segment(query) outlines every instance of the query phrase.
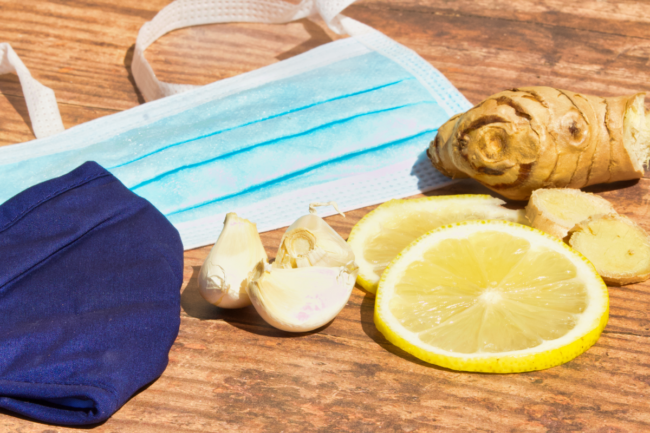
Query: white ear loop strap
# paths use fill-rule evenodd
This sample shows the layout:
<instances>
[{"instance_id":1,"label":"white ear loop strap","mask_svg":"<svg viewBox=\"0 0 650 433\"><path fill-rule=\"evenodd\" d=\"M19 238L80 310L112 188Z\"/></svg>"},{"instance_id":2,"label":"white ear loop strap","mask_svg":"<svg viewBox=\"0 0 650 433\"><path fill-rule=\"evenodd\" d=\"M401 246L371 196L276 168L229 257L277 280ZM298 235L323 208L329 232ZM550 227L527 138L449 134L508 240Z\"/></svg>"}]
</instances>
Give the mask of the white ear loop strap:
<instances>
[{"instance_id":1,"label":"white ear loop strap","mask_svg":"<svg viewBox=\"0 0 650 433\"><path fill-rule=\"evenodd\" d=\"M0 43L0 74L15 73L19 78L25 99L33 129L36 138L44 138L62 132L64 129L57 103L53 90L43 85L31 76L29 71L12 48L8 43Z\"/></svg>"},{"instance_id":2,"label":"white ear loop strap","mask_svg":"<svg viewBox=\"0 0 650 433\"><path fill-rule=\"evenodd\" d=\"M190 90L197 87L193 85L168 83L158 80L152 68L144 56L145 49L163 35L173 30L191 26L216 23L237 22L284 23L312 16L318 12L330 28L339 34L347 33L342 19L351 20L338 14L355 0L304 0L296 6L280 0L176 0L161 10L151 21L144 24L139 32L134 51L132 70L135 81L145 100L149 101Z\"/></svg>"}]
</instances>

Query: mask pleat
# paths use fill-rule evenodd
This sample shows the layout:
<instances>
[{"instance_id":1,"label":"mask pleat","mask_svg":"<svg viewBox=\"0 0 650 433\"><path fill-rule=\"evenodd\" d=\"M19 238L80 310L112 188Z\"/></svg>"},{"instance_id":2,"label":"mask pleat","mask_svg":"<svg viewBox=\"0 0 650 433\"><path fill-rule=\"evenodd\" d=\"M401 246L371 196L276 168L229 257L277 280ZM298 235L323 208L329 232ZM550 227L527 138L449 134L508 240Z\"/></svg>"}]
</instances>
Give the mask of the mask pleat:
<instances>
[{"instance_id":1,"label":"mask pleat","mask_svg":"<svg viewBox=\"0 0 650 433\"><path fill-rule=\"evenodd\" d=\"M180 222L186 220L189 215L184 218L175 218L177 215L198 210L205 207L213 206L214 209L204 210L202 216L192 215L192 219L194 218L221 212L223 208L227 208L230 204L217 207L216 205L225 202L230 202L247 195L253 196L261 190L265 188L273 189L273 187L284 186L291 183L299 183L301 187L306 187L316 183L306 181L310 174L314 171L325 166L342 165L351 159L365 156L372 152L380 152L409 143L420 142L422 137L426 136L435 135L437 129L428 130L414 136L384 144L372 149L368 149L334 158L330 159L279 178L263 183L251 186L241 191L224 196L192 206L174 211L167 214L174 221ZM305 181L300 182L303 177Z\"/></svg>"},{"instance_id":2,"label":"mask pleat","mask_svg":"<svg viewBox=\"0 0 650 433\"><path fill-rule=\"evenodd\" d=\"M297 114L301 111L324 104L351 97L361 95L395 85L409 79L404 80L400 80L386 84L333 98L327 100L311 103L307 105L269 116L265 118L258 119L236 126L218 130L205 135L179 142L169 144L164 147L155 150L147 154L139 156L132 160L121 163L115 166L106 168L112 170L120 168L161 152L174 147L210 137L219 134L241 128L251 126L258 123L293 114Z\"/></svg>"},{"instance_id":3,"label":"mask pleat","mask_svg":"<svg viewBox=\"0 0 650 433\"><path fill-rule=\"evenodd\" d=\"M375 169L418 155L434 137L436 129L430 127L445 116L430 104L416 104L411 106L376 114L367 118L355 118L343 124L337 123L310 133L308 137L301 136L279 140L272 145L241 153L187 170L180 170L136 189L136 193L151 200L166 215L190 208L263 185L275 179L296 177L310 171L309 184L302 182L302 187ZM330 164L331 161L340 161L336 166ZM201 185L200 191L195 191L196 185ZM236 205L223 203L226 208ZM205 208L202 212L214 212Z\"/></svg>"},{"instance_id":4,"label":"mask pleat","mask_svg":"<svg viewBox=\"0 0 650 433\"><path fill-rule=\"evenodd\" d=\"M341 124L352 121L364 116L371 116L421 104L431 104L431 101L424 101L416 103L382 109L354 115L316 126L310 129L304 130L292 135L288 135L266 141L255 143L226 153L218 154L214 157L209 159L205 159L206 154L199 157L189 149L184 150L176 156L180 159L174 159L172 164L164 164L172 159L166 155L162 156L163 160L159 161L147 161L150 167L161 173L151 178L144 180L137 184L129 187L134 191L146 185L159 181L168 176L173 175L182 171L187 171L222 160L231 159L239 155L253 152L262 147L273 146L286 140L298 139ZM217 146L211 146L213 149L200 149L197 151L219 149L224 148L226 143L217 143ZM194 156L194 161L191 160L185 165L178 167L179 164L183 164L183 157L190 158ZM167 171L160 170L166 165L170 165L170 169ZM350 150L354 150L355 146L350 146ZM146 171L146 167L139 172ZM125 182L128 187L128 181Z\"/></svg>"}]
</instances>

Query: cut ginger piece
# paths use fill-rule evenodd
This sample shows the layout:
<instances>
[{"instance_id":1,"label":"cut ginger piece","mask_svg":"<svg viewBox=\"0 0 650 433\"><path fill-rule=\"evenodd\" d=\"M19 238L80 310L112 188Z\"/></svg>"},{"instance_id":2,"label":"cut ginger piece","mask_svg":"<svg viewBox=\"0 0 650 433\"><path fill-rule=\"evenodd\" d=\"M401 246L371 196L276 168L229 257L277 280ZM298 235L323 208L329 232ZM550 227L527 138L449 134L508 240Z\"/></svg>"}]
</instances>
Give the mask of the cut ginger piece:
<instances>
[{"instance_id":1,"label":"cut ginger piece","mask_svg":"<svg viewBox=\"0 0 650 433\"><path fill-rule=\"evenodd\" d=\"M554 188L552 189L538 189L533 192L526 208L526 216L533 227L563 239L574 226L593 215L616 213L610 202L594 194L582 192L578 189L564 188Z\"/></svg>"},{"instance_id":2,"label":"cut ginger piece","mask_svg":"<svg viewBox=\"0 0 650 433\"><path fill-rule=\"evenodd\" d=\"M594 215L576 225L569 233L569 245L581 253L592 262L598 272L606 283L613 285L623 285L635 283L647 280L650 276L650 240L646 232L628 218L615 214Z\"/></svg>"}]
</instances>

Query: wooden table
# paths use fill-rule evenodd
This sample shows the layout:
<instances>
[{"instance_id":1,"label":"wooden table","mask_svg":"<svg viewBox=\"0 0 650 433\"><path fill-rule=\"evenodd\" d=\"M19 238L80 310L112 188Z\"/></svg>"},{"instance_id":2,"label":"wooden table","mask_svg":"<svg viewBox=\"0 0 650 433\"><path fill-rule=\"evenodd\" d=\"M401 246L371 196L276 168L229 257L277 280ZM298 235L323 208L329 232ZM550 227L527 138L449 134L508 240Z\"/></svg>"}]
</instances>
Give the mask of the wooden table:
<instances>
[{"instance_id":1,"label":"wooden table","mask_svg":"<svg viewBox=\"0 0 650 433\"><path fill-rule=\"evenodd\" d=\"M357 288L342 313L324 329L303 335L292 335L270 328L251 307L230 312L209 305L199 296L196 276L209 247L186 252L180 333L170 353L170 364L161 378L130 400L108 421L93 428L99 432L258 432L347 431L353 432L496 431L577 431L600 432L650 431L650 318L648 314L650 282L610 289L610 322L596 345L573 361L545 371L506 375L472 374L452 371L425 364L388 343L372 324L374 298ZM360 0L345 13L376 28L414 50L443 73L474 103L504 88L529 85L546 85L605 96L650 90L650 4L633 1L489 0ZM38 80L55 91L66 128L143 103L130 72L134 41L140 27L170 0L0 0L0 42L9 42ZM277 62L339 37L308 20L285 25L227 24L184 29L168 34L146 51L159 77L165 81L204 84ZM33 139L19 82L14 75L1 75L0 84L0 146ZM591 188L614 202L617 209L650 231L648 219L650 180ZM49 433L71 431L0 413L0 431ZM368 208L327 219L345 237ZM487 192L471 180L435 192L439 194ZM283 229L262 235L269 256L273 256Z\"/></svg>"}]
</instances>

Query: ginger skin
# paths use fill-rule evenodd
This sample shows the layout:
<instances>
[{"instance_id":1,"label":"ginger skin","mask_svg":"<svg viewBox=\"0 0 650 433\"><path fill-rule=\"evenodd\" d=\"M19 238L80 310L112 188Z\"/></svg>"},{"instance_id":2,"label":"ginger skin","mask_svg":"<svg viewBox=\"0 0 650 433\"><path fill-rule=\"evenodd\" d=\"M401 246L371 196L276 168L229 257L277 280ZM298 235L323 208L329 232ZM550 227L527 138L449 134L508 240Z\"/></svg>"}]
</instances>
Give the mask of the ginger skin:
<instances>
[{"instance_id":1,"label":"ginger skin","mask_svg":"<svg viewBox=\"0 0 650 433\"><path fill-rule=\"evenodd\" d=\"M453 178L472 178L505 197L516 200L527 200L535 189L560 187L581 188L589 185L641 178L644 173L644 165L650 158L650 128L647 124L644 107L644 93L626 96L607 98L596 97L548 87L526 87L497 93L468 111L453 117L439 128L438 134L428 149L428 155L435 167L444 174Z\"/></svg>"}]
</instances>

